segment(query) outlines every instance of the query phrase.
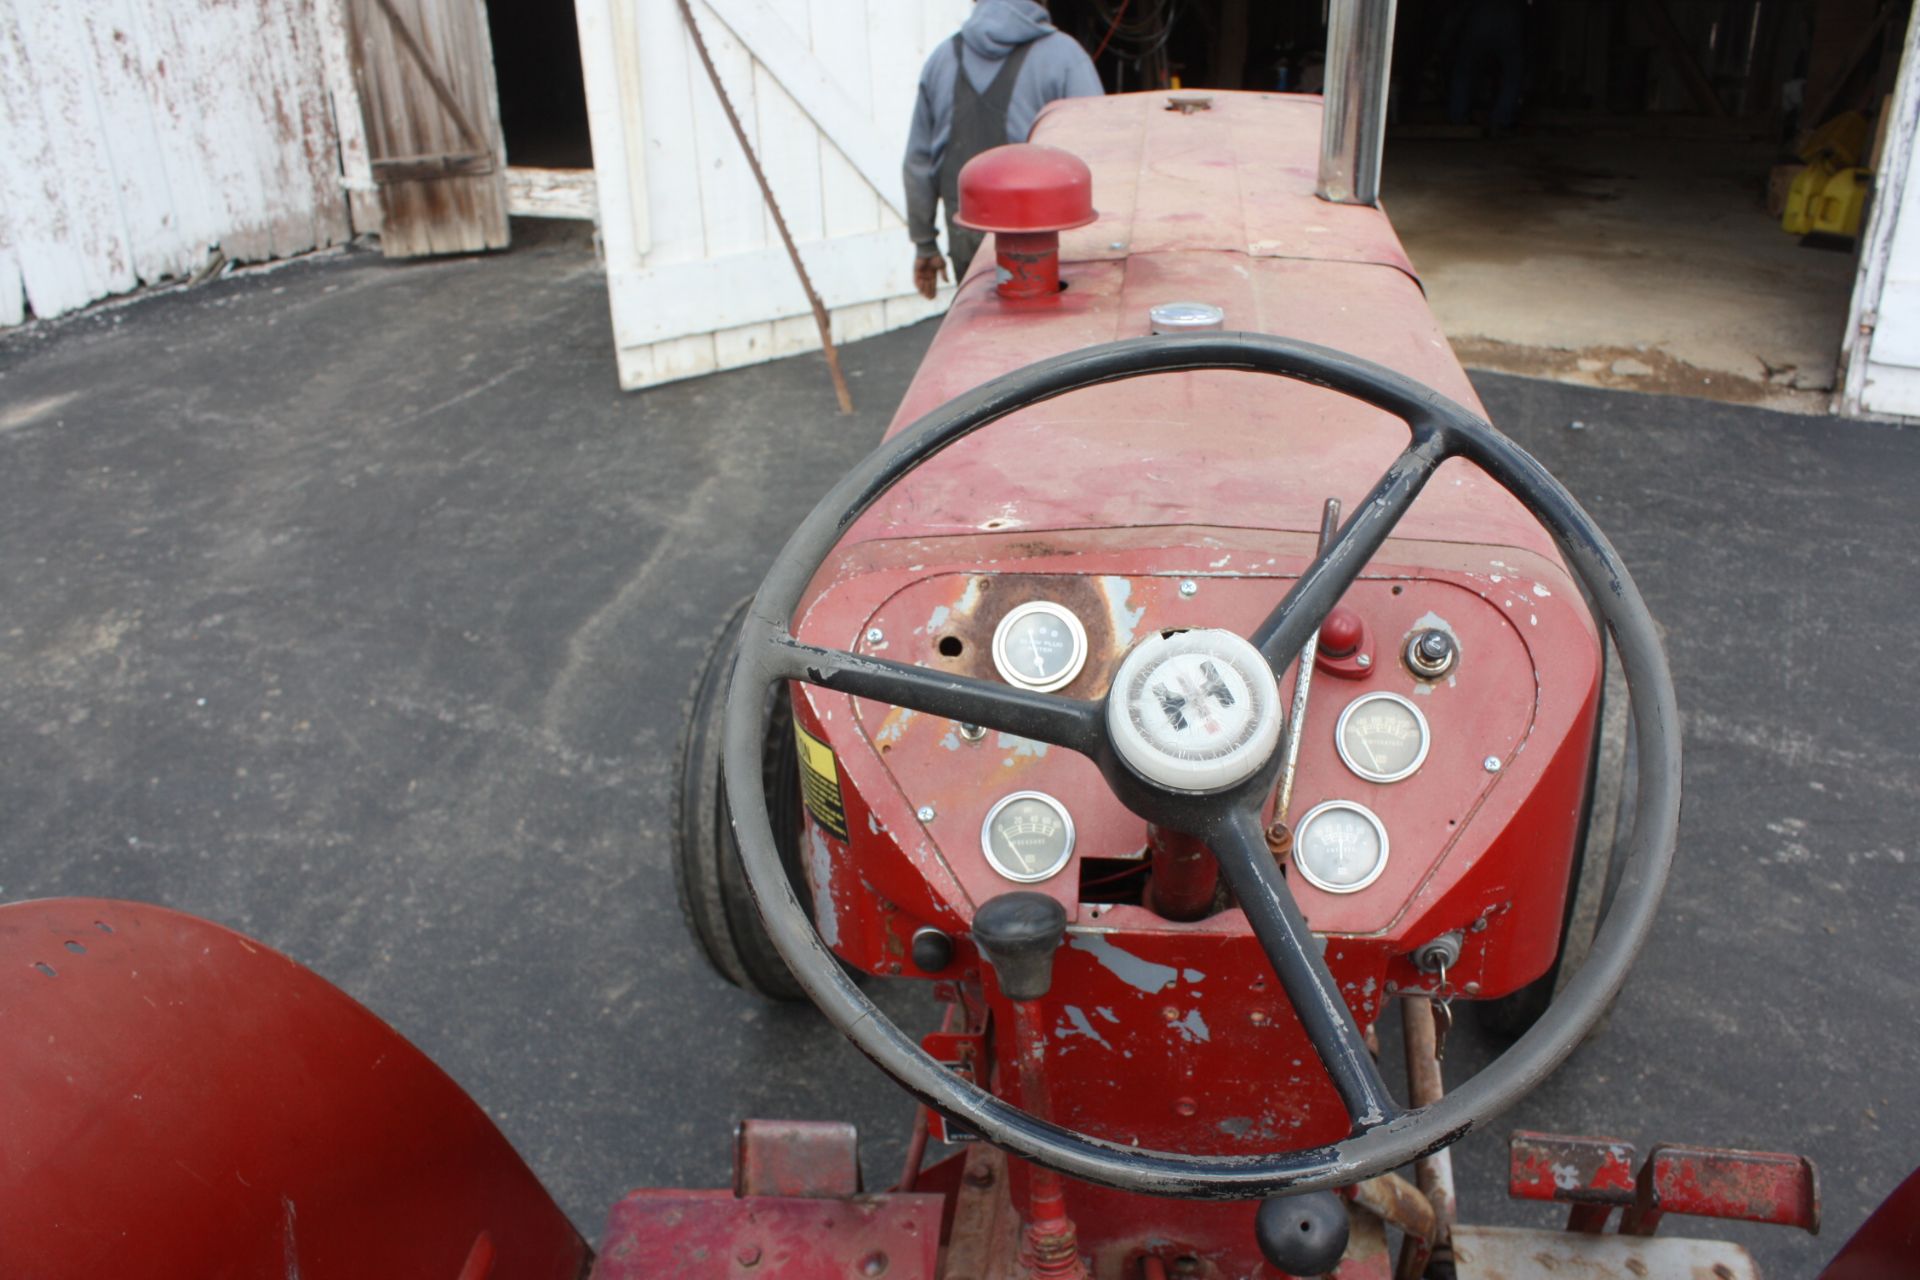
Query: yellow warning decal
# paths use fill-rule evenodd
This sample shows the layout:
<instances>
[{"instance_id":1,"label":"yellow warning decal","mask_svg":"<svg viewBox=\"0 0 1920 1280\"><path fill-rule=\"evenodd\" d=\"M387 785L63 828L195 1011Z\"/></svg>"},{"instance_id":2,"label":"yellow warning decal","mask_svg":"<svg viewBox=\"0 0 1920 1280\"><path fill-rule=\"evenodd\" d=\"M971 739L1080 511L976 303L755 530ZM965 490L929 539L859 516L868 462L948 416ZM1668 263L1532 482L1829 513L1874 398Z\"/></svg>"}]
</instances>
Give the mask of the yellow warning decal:
<instances>
[{"instance_id":1,"label":"yellow warning decal","mask_svg":"<svg viewBox=\"0 0 1920 1280\"><path fill-rule=\"evenodd\" d=\"M809 813L820 827L841 840L847 839L848 835L835 755L828 744L814 737L796 719L795 728L804 802Z\"/></svg>"}]
</instances>

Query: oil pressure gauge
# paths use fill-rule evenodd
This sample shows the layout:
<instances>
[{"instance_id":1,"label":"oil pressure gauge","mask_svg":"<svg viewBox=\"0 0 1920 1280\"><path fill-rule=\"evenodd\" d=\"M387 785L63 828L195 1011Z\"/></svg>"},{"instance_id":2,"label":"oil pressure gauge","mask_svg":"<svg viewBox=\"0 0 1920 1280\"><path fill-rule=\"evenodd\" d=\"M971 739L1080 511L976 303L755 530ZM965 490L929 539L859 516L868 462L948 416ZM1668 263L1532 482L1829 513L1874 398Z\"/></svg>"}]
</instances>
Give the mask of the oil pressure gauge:
<instances>
[{"instance_id":1,"label":"oil pressure gauge","mask_svg":"<svg viewBox=\"0 0 1920 1280\"><path fill-rule=\"evenodd\" d=\"M1397 693L1377 692L1361 696L1348 705L1337 721L1336 741L1340 757L1355 774L1371 782L1388 783L1404 779L1418 770L1429 752L1430 731L1423 714L1413 702Z\"/></svg>"},{"instance_id":2,"label":"oil pressure gauge","mask_svg":"<svg viewBox=\"0 0 1920 1280\"><path fill-rule=\"evenodd\" d=\"M1372 884L1385 871L1388 855L1388 836L1382 821L1366 807L1348 800L1331 800L1316 806L1302 817L1296 829L1293 854L1297 868L1308 881L1329 893L1354 893Z\"/></svg>"},{"instance_id":3,"label":"oil pressure gauge","mask_svg":"<svg viewBox=\"0 0 1920 1280\"><path fill-rule=\"evenodd\" d=\"M1070 610L1053 602L1033 601L1014 608L1000 621L993 638L992 657L997 671L1011 684L1041 692L1056 690L1073 681L1086 662L1088 643L1085 628Z\"/></svg>"},{"instance_id":4,"label":"oil pressure gauge","mask_svg":"<svg viewBox=\"0 0 1920 1280\"><path fill-rule=\"evenodd\" d=\"M1066 866L1074 848L1075 830L1070 816L1060 801L1042 792L1024 791L1005 796L992 807L981 827L982 852L999 875L1016 882L1033 883L1051 878Z\"/></svg>"}]
</instances>

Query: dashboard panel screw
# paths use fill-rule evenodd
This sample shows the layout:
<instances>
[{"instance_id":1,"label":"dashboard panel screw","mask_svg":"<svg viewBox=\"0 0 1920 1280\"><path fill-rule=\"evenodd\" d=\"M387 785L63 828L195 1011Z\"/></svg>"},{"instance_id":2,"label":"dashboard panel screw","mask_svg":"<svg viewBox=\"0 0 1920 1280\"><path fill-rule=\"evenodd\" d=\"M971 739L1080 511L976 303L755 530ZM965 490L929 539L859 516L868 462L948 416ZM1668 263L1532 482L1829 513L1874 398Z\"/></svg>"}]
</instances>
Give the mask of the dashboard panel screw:
<instances>
[{"instance_id":1,"label":"dashboard panel screw","mask_svg":"<svg viewBox=\"0 0 1920 1280\"><path fill-rule=\"evenodd\" d=\"M1483 765L1486 771L1490 773L1497 773L1501 770L1502 764L1499 757L1490 755L1483 760Z\"/></svg>"},{"instance_id":2,"label":"dashboard panel screw","mask_svg":"<svg viewBox=\"0 0 1920 1280\"><path fill-rule=\"evenodd\" d=\"M936 816L936 811L933 806L922 806L917 809L916 814L917 819L924 824L933 821Z\"/></svg>"},{"instance_id":3,"label":"dashboard panel screw","mask_svg":"<svg viewBox=\"0 0 1920 1280\"><path fill-rule=\"evenodd\" d=\"M868 628L865 634L866 641L870 644L876 644L880 642L884 639L884 632L878 627Z\"/></svg>"},{"instance_id":4,"label":"dashboard panel screw","mask_svg":"<svg viewBox=\"0 0 1920 1280\"><path fill-rule=\"evenodd\" d=\"M1178 589L1180 596L1190 598L1196 594L1198 589L1197 583L1191 579L1184 579L1179 584Z\"/></svg>"}]
</instances>

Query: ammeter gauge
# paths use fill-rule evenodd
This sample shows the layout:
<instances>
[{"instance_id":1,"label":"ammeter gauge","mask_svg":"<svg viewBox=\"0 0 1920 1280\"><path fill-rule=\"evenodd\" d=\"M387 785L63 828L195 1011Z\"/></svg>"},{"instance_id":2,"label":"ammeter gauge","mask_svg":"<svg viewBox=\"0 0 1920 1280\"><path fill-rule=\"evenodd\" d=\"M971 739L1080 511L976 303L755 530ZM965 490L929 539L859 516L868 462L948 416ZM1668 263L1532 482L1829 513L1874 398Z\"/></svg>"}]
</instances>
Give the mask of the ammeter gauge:
<instances>
[{"instance_id":1,"label":"ammeter gauge","mask_svg":"<svg viewBox=\"0 0 1920 1280\"><path fill-rule=\"evenodd\" d=\"M1016 882L1031 883L1049 879L1068 864L1076 840L1073 822L1065 807L1056 799L1042 792L1022 791L1005 796L992 807L981 827L982 852L999 875Z\"/></svg>"},{"instance_id":2,"label":"ammeter gauge","mask_svg":"<svg viewBox=\"0 0 1920 1280\"><path fill-rule=\"evenodd\" d=\"M1051 602L1033 601L1014 608L1001 620L993 636L992 657L996 668L1005 680L1020 687L1045 692L1063 687L1077 676L1086 662L1088 643L1085 628L1069 609Z\"/></svg>"},{"instance_id":3,"label":"ammeter gauge","mask_svg":"<svg viewBox=\"0 0 1920 1280\"><path fill-rule=\"evenodd\" d=\"M1309 882L1330 893L1351 893L1365 888L1379 878L1386 866L1389 849L1387 831L1378 817L1365 807L1352 801L1332 800L1313 807L1300 820L1295 832L1293 853L1296 866Z\"/></svg>"},{"instance_id":4,"label":"ammeter gauge","mask_svg":"<svg viewBox=\"0 0 1920 1280\"><path fill-rule=\"evenodd\" d=\"M1415 704L1401 695L1378 691L1358 698L1348 705L1337 721L1336 742L1340 757L1355 774L1370 781L1385 783L1394 782L1412 775L1426 759L1430 745L1430 731L1424 716Z\"/></svg>"}]
</instances>

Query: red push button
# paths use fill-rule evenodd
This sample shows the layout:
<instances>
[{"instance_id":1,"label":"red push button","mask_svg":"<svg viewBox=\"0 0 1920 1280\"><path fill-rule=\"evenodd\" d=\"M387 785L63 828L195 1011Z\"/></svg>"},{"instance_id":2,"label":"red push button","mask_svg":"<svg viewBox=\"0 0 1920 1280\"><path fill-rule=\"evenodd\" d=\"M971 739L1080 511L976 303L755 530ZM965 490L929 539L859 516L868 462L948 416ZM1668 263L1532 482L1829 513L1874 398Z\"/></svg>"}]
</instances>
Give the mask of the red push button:
<instances>
[{"instance_id":1,"label":"red push button","mask_svg":"<svg viewBox=\"0 0 1920 1280\"><path fill-rule=\"evenodd\" d=\"M1354 653L1363 641L1365 633L1364 625L1357 612L1343 605L1336 605L1329 613L1321 626L1319 634L1319 651L1329 657L1343 657Z\"/></svg>"}]
</instances>

